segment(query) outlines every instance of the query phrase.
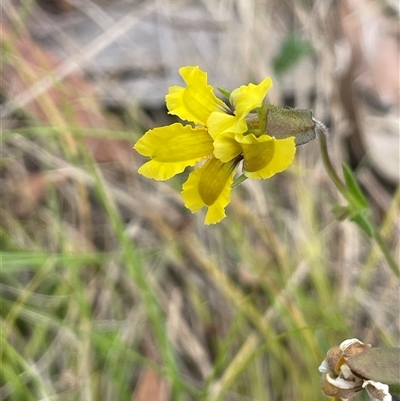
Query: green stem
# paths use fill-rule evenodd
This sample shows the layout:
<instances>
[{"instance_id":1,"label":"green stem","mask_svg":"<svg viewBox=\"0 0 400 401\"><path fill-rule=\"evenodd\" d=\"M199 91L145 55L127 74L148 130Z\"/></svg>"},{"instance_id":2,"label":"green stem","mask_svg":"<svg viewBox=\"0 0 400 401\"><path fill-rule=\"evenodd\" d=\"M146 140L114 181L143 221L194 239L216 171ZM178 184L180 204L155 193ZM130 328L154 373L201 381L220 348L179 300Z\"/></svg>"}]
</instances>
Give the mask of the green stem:
<instances>
[{"instance_id":1,"label":"green stem","mask_svg":"<svg viewBox=\"0 0 400 401\"><path fill-rule=\"evenodd\" d=\"M322 160L325 168L329 176L334 184L343 196L346 197L347 193L346 185L342 181L337 174L330 160L327 145L327 135L328 131L324 124L316 120L316 127L315 129L318 135L319 142L321 155ZM389 266L397 277L400 277L400 269L389 249L385 241L379 231L367 216L366 218L373 228L373 237L385 258Z\"/></svg>"},{"instance_id":2,"label":"green stem","mask_svg":"<svg viewBox=\"0 0 400 401\"><path fill-rule=\"evenodd\" d=\"M389 249L386 243L381 234L378 230L374 229L374 238L379 247L384 255L389 266L397 277L400 277L400 269Z\"/></svg>"},{"instance_id":3,"label":"green stem","mask_svg":"<svg viewBox=\"0 0 400 401\"><path fill-rule=\"evenodd\" d=\"M318 126L318 122L317 120L316 132L317 130L319 142L321 155L324 166L329 176L339 191L344 195L346 191L346 187L337 174L330 160L328 151L327 146L327 129L323 124L323 128Z\"/></svg>"}]
</instances>

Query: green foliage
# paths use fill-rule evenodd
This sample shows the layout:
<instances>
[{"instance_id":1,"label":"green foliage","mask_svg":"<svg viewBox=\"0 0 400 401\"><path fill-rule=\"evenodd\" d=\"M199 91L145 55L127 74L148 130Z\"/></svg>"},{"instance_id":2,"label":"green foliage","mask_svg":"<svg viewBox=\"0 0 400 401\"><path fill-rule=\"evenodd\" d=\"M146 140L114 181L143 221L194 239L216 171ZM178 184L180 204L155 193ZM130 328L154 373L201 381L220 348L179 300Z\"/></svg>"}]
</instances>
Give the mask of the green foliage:
<instances>
[{"instance_id":1,"label":"green foliage","mask_svg":"<svg viewBox=\"0 0 400 401\"><path fill-rule=\"evenodd\" d=\"M368 203L361 190L352 171L346 164L342 164L342 167L346 185L347 193L346 191L345 196L349 203L347 210L348 218L353 221L371 238L374 234L374 230L372 225L369 220L369 216L370 212Z\"/></svg>"},{"instance_id":2,"label":"green foliage","mask_svg":"<svg viewBox=\"0 0 400 401\"><path fill-rule=\"evenodd\" d=\"M343 173L345 180L345 190L343 194L348 202L348 206L335 206L332 210L338 220L342 221L348 219L356 223L369 237L373 237L374 233L374 229L369 219L370 211L368 203L360 188L352 171L346 164L342 164Z\"/></svg>"},{"instance_id":3,"label":"green foliage","mask_svg":"<svg viewBox=\"0 0 400 401\"><path fill-rule=\"evenodd\" d=\"M355 233L349 247L347 229L335 222L327 211L338 201L338 196L327 189L330 182L321 171L296 161L288 172L266 182L245 183L234 190L232 203L227 209L228 218L218 226L204 227L202 216L192 215L182 207L178 185L147 181L138 175L139 156L132 151L127 162L121 164L118 157L107 163L97 163L83 139L126 139L124 150L129 149L140 134L124 127L82 128L70 111L66 116L54 102L56 97L44 92L32 101L45 101L46 121L24 120L25 126L2 132L2 143L7 159L2 165L2 229L0 236L2 247L0 277L1 354L0 399L6 401L56 400L69 401L135 401L143 374L151 370L172 401L244 401L320 400L321 394L318 367L330 347L349 337L372 338L377 344L392 345L398 340L398 330L393 323L393 313L398 307L398 289L393 283L393 273L385 268L367 238ZM292 37L288 38L275 62L276 72L282 73L312 50L309 45ZM359 224L368 211L353 176L345 171L349 205L341 211ZM48 184L31 199L27 187L34 193L35 173ZM25 59L15 46L7 46L7 52L22 65ZM372 302L384 287L386 308ZM395 219L388 219L387 232L398 230ZM149 126L148 116L139 122L132 116L136 127ZM63 80L55 85L53 95L65 85ZM35 171L29 170L27 160L35 164ZM301 133L308 133L307 126L302 126Z\"/></svg>"},{"instance_id":4,"label":"green foliage","mask_svg":"<svg viewBox=\"0 0 400 401\"><path fill-rule=\"evenodd\" d=\"M282 74L286 72L304 57L305 57L313 53L313 49L309 42L300 39L298 33L290 33L286 38L282 44L278 53L275 58L273 62L273 67L276 74Z\"/></svg>"},{"instance_id":5,"label":"green foliage","mask_svg":"<svg viewBox=\"0 0 400 401\"><path fill-rule=\"evenodd\" d=\"M229 99L231 94L231 91L228 90L221 87L217 87L218 91L227 98Z\"/></svg>"},{"instance_id":6,"label":"green foliage","mask_svg":"<svg viewBox=\"0 0 400 401\"><path fill-rule=\"evenodd\" d=\"M72 234L60 199L54 196L54 189L49 189L46 201L28 221L19 219L8 202L4 230L8 251L2 254L2 272L1 315L3 319L2 346L4 365L3 391L7 401L32 400L58 396L64 390L67 401L82 398L97 400L106 391L116 399L130 401L138 386L140 374L150 369L169 385L174 399L214 401L251 398L255 400L321 399L318 369L327 349L347 338L355 336L363 338L365 328L354 324L353 317L363 310L351 295L356 289L367 293L373 290L367 273L362 274L344 303L341 286L343 272L334 268L343 264L342 256L329 250L337 240L337 231L324 230L332 221L323 213L337 201L309 184L315 179L314 171L293 167L293 173L266 182L259 188L268 208L262 218L245 184L235 188L233 204L228 208L229 218L220 226L204 228L201 216L193 217L179 209L179 215L190 221L182 232L176 231L176 222L170 223L163 207L171 207L171 193L178 195L176 190L145 181L133 186L135 203L124 201L138 230L137 235L131 237L114 202L123 199L120 191L94 163L89 154L82 150L81 158L63 156L71 168L78 169L87 180L91 200L87 205L103 222L96 235L104 235L105 246L97 250L94 241L85 248ZM156 195L163 206L146 214L146 205ZM379 341L390 344L393 340L389 326L379 337ZM73 190L69 202L77 201L76 206L87 200ZM44 142L54 150L59 142L56 135ZM30 136L32 149L41 138L41 131ZM359 207L365 205L353 187L352 196ZM361 236L358 240L366 250L369 246ZM17 246L21 237L30 247ZM155 357L145 351L147 346L156 351ZM137 181L136 168L133 164L132 173ZM348 187L355 186L348 178ZM8 138L20 135L9 133ZM304 375L309 378L305 386Z\"/></svg>"}]
</instances>

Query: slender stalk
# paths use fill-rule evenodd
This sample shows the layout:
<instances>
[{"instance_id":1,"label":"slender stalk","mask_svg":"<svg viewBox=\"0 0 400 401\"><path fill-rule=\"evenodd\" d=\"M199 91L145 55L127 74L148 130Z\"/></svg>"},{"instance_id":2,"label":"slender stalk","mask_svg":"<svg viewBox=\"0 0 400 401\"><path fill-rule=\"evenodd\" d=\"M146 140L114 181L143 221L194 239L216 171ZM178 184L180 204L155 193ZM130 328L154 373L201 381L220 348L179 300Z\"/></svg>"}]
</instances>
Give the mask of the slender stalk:
<instances>
[{"instance_id":1,"label":"slender stalk","mask_svg":"<svg viewBox=\"0 0 400 401\"><path fill-rule=\"evenodd\" d=\"M329 176L339 191L344 194L346 190L346 187L337 174L330 160L328 151L327 146L327 128L323 124L316 120L316 129L318 136L320 148L321 155L324 166Z\"/></svg>"},{"instance_id":2,"label":"slender stalk","mask_svg":"<svg viewBox=\"0 0 400 401\"><path fill-rule=\"evenodd\" d=\"M400 269L389 249L386 243L381 234L378 230L374 229L374 238L379 247L384 255L389 266L396 275L398 277L400 277Z\"/></svg>"},{"instance_id":3,"label":"slender stalk","mask_svg":"<svg viewBox=\"0 0 400 401\"><path fill-rule=\"evenodd\" d=\"M327 172L332 181L342 195L346 197L346 193L347 191L346 186L337 174L330 160L327 145L327 135L328 131L324 124L316 120L316 127L315 129L318 135L319 142L322 161ZM385 258L389 266L397 277L400 277L400 269L381 234L369 218L367 218L369 222L373 228L373 237Z\"/></svg>"}]
</instances>

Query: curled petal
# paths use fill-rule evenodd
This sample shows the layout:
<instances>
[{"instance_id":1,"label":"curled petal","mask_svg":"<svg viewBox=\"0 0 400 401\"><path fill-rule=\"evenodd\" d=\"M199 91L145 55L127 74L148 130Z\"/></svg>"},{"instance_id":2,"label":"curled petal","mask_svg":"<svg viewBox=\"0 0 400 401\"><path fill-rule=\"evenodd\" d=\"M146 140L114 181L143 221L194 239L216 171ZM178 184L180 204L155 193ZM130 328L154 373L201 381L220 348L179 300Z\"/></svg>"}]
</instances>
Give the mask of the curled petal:
<instances>
[{"instance_id":1,"label":"curled petal","mask_svg":"<svg viewBox=\"0 0 400 401\"><path fill-rule=\"evenodd\" d=\"M205 220L205 224L214 224L220 221L226 216L225 212L225 208L229 203L230 199L231 187L237 163L235 160L228 163L223 163L219 160L215 158L211 158L202 166L191 173L188 179L183 186L182 195L186 207L193 213L199 210L204 206L208 206L208 209Z\"/></svg>"},{"instance_id":2,"label":"curled petal","mask_svg":"<svg viewBox=\"0 0 400 401\"><path fill-rule=\"evenodd\" d=\"M327 359L323 360L323 361L318 368L319 372L322 373L326 373L330 372L329 365L327 361L325 360Z\"/></svg>"},{"instance_id":3,"label":"curled petal","mask_svg":"<svg viewBox=\"0 0 400 401\"><path fill-rule=\"evenodd\" d=\"M366 380L361 387L365 388L372 401L392 401L392 397L390 393L389 392L389 386L386 384L370 380Z\"/></svg>"},{"instance_id":4,"label":"curled petal","mask_svg":"<svg viewBox=\"0 0 400 401\"><path fill-rule=\"evenodd\" d=\"M183 120L189 121L206 126L207 120L213 111L229 112L228 108L223 101L216 97L211 86L207 84L207 73L203 72L198 66L186 66L179 69L180 74L186 83L187 87L175 86L169 87L169 92L166 96L166 103L170 114L176 115Z\"/></svg>"},{"instance_id":5,"label":"curled petal","mask_svg":"<svg viewBox=\"0 0 400 401\"><path fill-rule=\"evenodd\" d=\"M357 389L358 392L362 387L361 386L361 380L359 381L349 381L344 379L340 377L332 378L329 373L326 376L327 381L331 384L335 386L339 389L347 390L350 389Z\"/></svg>"},{"instance_id":6,"label":"curled petal","mask_svg":"<svg viewBox=\"0 0 400 401\"><path fill-rule=\"evenodd\" d=\"M214 156L222 162L226 163L240 155L242 152L242 148L240 144L233 138L231 134L227 133L223 133L219 135L215 138L214 144Z\"/></svg>"},{"instance_id":7,"label":"curled petal","mask_svg":"<svg viewBox=\"0 0 400 401\"><path fill-rule=\"evenodd\" d=\"M365 343L363 343L359 340L356 338L352 338L350 339L344 340L339 346L340 350L343 352L350 346L356 344L364 345L363 344Z\"/></svg>"},{"instance_id":8,"label":"curled petal","mask_svg":"<svg viewBox=\"0 0 400 401\"><path fill-rule=\"evenodd\" d=\"M347 380L355 380L356 378L356 377L353 373L349 367L346 363L343 363L340 367L340 375ZM344 361L344 358L343 359Z\"/></svg>"},{"instance_id":9,"label":"curled petal","mask_svg":"<svg viewBox=\"0 0 400 401\"><path fill-rule=\"evenodd\" d=\"M188 166L192 166L213 153L213 142L206 129L194 128L176 123L169 126L161 127L147 131L143 137L138 140L134 147L142 155L151 157L152 159L139 168L139 173L149 178L160 180L166 180L181 172Z\"/></svg>"},{"instance_id":10,"label":"curled petal","mask_svg":"<svg viewBox=\"0 0 400 401\"><path fill-rule=\"evenodd\" d=\"M260 107L267 93L272 87L272 81L270 77L266 77L260 84L256 85L254 84L244 85L234 90L231 94L230 99L231 103L235 106L235 115L240 119L246 117L250 112L256 108Z\"/></svg>"},{"instance_id":11,"label":"curled petal","mask_svg":"<svg viewBox=\"0 0 400 401\"><path fill-rule=\"evenodd\" d=\"M245 175L250 178L255 179L266 179L271 177L277 173L281 172L287 168L293 161L296 150L295 142L293 137L279 140L276 139L267 135L263 135L259 137L256 137L252 134L244 136L236 135L236 140L241 144L243 151L244 165Z\"/></svg>"},{"instance_id":12,"label":"curled petal","mask_svg":"<svg viewBox=\"0 0 400 401\"><path fill-rule=\"evenodd\" d=\"M210 116L207 122L207 126L210 134L214 139L222 133L230 133L233 138L236 133L243 133L247 130L247 126L246 121L235 116L224 113L218 112L213 112Z\"/></svg>"},{"instance_id":13,"label":"curled petal","mask_svg":"<svg viewBox=\"0 0 400 401\"><path fill-rule=\"evenodd\" d=\"M345 359L343 357L342 352L339 347L334 347L330 349L329 349L327 353L326 360L328 364L329 368L329 372L331 372L335 374L335 375L339 375L339 374L341 370L341 366L345 363Z\"/></svg>"},{"instance_id":14,"label":"curled petal","mask_svg":"<svg viewBox=\"0 0 400 401\"><path fill-rule=\"evenodd\" d=\"M321 381L321 387L324 394L331 397L335 400L339 399L345 401L352 397L358 392L362 390L362 386L356 386L350 383L343 383L343 379L339 379L333 380L328 373L322 376Z\"/></svg>"}]
</instances>

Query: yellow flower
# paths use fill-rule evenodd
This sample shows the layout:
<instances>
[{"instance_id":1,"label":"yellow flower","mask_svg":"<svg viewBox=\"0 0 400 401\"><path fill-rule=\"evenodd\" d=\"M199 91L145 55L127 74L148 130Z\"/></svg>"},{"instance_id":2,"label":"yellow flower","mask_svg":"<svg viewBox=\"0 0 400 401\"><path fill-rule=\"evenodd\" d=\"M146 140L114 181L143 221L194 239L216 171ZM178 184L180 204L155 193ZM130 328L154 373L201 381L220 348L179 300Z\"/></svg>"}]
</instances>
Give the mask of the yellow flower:
<instances>
[{"instance_id":1,"label":"yellow flower","mask_svg":"<svg viewBox=\"0 0 400 401\"><path fill-rule=\"evenodd\" d=\"M228 96L232 109L214 95L212 86L207 84L207 74L197 66L193 67L188 66L180 68L179 72L186 83L186 87L172 86L166 96L166 102L169 113L189 122L186 126L178 123L150 130L133 146L139 153L152 158L139 168L139 174L158 180L166 180L183 171L187 167L203 162L189 176L182 189L185 206L194 213L206 205L208 209L205 220L206 225L217 223L225 217L225 209L230 200L231 189L235 173L239 163L243 161L243 172L246 177L257 179L266 179L284 170L292 163L296 150L294 137L276 139L259 130L256 125L249 123L246 119L252 111L257 111L262 105L267 92L273 86L269 76L258 85L250 84L236 89Z\"/></svg>"}]
</instances>

